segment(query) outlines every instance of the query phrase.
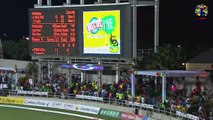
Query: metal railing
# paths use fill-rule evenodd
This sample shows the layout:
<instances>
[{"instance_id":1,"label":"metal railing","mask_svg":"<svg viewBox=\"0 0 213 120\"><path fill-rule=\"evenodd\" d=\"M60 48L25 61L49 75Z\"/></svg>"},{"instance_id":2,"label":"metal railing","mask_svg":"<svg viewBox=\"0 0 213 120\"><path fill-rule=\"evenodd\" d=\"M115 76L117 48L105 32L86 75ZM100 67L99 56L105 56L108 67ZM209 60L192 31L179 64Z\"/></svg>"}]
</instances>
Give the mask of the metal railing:
<instances>
[{"instance_id":1,"label":"metal railing","mask_svg":"<svg viewBox=\"0 0 213 120\"><path fill-rule=\"evenodd\" d=\"M137 49L137 58L139 59L143 59L143 58L151 56L154 52L154 50L152 49Z\"/></svg>"},{"instance_id":2,"label":"metal railing","mask_svg":"<svg viewBox=\"0 0 213 120\"><path fill-rule=\"evenodd\" d=\"M99 97L104 99L103 100L103 101L99 99L96 100L92 99L78 98L77 99L76 94L69 94L64 96L59 94L54 93L52 94L49 93L47 96L43 95L31 95L27 94L23 95L17 94L17 91L11 91L10 89L9 94L10 96L14 96L37 97L55 98L60 99L70 99L86 101L96 102L106 104L118 106L135 108L136 107L140 109L140 110L144 110L147 111L147 116L152 118L152 113L154 112L159 113L173 117L183 119L188 119L185 117L183 117L184 115L177 115L175 111L173 111L169 108L161 108L158 106L153 105L153 109L152 109L138 105L134 104L129 104L129 101L127 100L120 100L115 98L111 98ZM195 116L199 118L199 120L206 120L202 118L200 118L202 117ZM188 113L184 113L186 114ZM188 115L185 115L186 116Z\"/></svg>"}]
</instances>

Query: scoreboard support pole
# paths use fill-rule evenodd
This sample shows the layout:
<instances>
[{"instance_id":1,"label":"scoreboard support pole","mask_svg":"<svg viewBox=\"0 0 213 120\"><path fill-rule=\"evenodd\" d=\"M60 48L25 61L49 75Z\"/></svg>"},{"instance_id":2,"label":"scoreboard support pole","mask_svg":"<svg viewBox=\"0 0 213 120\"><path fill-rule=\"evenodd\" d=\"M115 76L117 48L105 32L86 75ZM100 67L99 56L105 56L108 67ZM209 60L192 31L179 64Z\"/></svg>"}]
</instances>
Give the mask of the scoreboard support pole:
<instances>
[{"instance_id":1,"label":"scoreboard support pole","mask_svg":"<svg viewBox=\"0 0 213 120\"><path fill-rule=\"evenodd\" d=\"M47 64L47 69L48 73L47 71L48 80L50 80L50 76L51 74L50 69L51 71L50 61L48 61Z\"/></svg>"},{"instance_id":2,"label":"scoreboard support pole","mask_svg":"<svg viewBox=\"0 0 213 120\"><path fill-rule=\"evenodd\" d=\"M82 83L86 81L85 76L85 72L83 71L81 71L81 83Z\"/></svg>"},{"instance_id":3,"label":"scoreboard support pole","mask_svg":"<svg viewBox=\"0 0 213 120\"><path fill-rule=\"evenodd\" d=\"M133 58L135 58L136 60L137 56L137 8L136 4L137 4L136 0L132 0L133 8L133 24L132 22L133 27L132 34L133 32L132 36L133 46Z\"/></svg>"},{"instance_id":4,"label":"scoreboard support pole","mask_svg":"<svg viewBox=\"0 0 213 120\"><path fill-rule=\"evenodd\" d=\"M52 4L51 0L47 0L47 6L51 6Z\"/></svg>"},{"instance_id":5,"label":"scoreboard support pole","mask_svg":"<svg viewBox=\"0 0 213 120\"><path fill-rule=\"evenodd\" d=\"M37 2L39 6L42 6L42 0L38 0Z\"/></svg>"},{"instance_id":6,"label":"scoreboard support pole","mask_svg":"<svg viewBox=\"0 0 213 120\"><path fill-rule=\"evenodd\" d=\"M71 0L66 0L66 3L62 4L65 5L71 5Z\"/></svg>"},{"instance_id":7,"label":"scoreboard support pole","mask_svg":"<svg viewBox=\"0 0 213 120\"><path fill-rule=\"evenodd\" d=\"M84 0L81 0L80 3L82 6L84 4Z\"/></svg>"},{"instance_id":8,"label":"scoreboard support pole","mask_svg":"<svg viewBox=\"0 0 213 120\"><path fill-rule=\"evenodd\" d=\"M38 81L39 83L42 79L42 64L43 63L39 62L38 67L38 79L37 77ZM40 61L40 60L39 59L39 61Z\"/></svg>"},{"instance_id":9,"label":"scoreboard support pole","mask_svg":"<svg viewBox=\"0 0 213 120\"><path fill-rule=\"evenodd\" d=\"M71 0L66 0L66 3L70 5L71 4Z\"/></svg>"},{"instance_id":10,"label":"scoreboard support pole","mask_svg":"<svg viewBox=\"0 0 213 120\"><path fill-rule=\"evenodd\" d=\"M119 63L116 63L116 78L115 82L118 83L120 76L120 68Z\"/></svg>"},{"instance_id":11,"label":"scoreboard support pole","mask_svg":"<svg viewBox=\"0 0 213 120\"><path fill-rule=\"evenodd\" d=\"M155 13L155 17L154 20L155 18L154 31L154 52L156 53L157 52L157 48L159 45L159 0L155 0L156 4L155 5L155 9L154 7L155 12L154 15Z\"/></svg>"},{"instance_id":12,"label":"scoreboard support pole","mask_svg":"<svg viewBox=\"0 0 213 120\"><path fill-rule=\"evenodd\" d=\"M71 75L71 69L69 69L68 72L67 81L68 79L68 83L69 87L72 81L72 76L71 78L72 73ZM71 60L67 60L67 64L70 64L71 62Z\"/></svg>"},{"instance_id":13,"label":"scoreboard support pole","mask_svg":"<svg viewBox=\"0 0 213 120\"><path fill-rule=\"evenodd\" d=\"M98 78L99 84L99 88L101 88L102 84L102 71L98 71ZM99 59L98 65L101 65L101 61Z\"/></svg>"}]
</instances>

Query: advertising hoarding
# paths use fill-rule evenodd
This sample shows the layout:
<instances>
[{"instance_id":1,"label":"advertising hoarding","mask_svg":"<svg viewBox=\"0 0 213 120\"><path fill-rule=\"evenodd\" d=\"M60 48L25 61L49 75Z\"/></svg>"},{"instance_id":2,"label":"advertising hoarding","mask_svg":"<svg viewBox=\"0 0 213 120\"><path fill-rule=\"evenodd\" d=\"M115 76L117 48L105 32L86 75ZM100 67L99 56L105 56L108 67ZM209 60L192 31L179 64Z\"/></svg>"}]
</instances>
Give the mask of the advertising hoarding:
<instances>
[{"instance_id":1,"label":"advertising hoarding","mask_svg":"<svg viewBox=\"0 0 213 120\"><path fill-rule=\"evenodd\" d=\"M88 53L93 54L120 54L120 10L108 10L104 11L84 11L83 14L83 33L84 38L83 39L83 53L86 54Z\"/></svg>"},{"instance_id":2,"label":"advertising hoarding","mask_svg":"<svg viewBox=\"0 0 213 120\"><path fill-rule=\"evenodd\" d=\"M92 71L90 70L97 71L103 71L104 70L104 66L103 65L89 64L63 64L59 66L64 69L74 69L86 71L88 70Z\"/></svg>"},{"instance_id":3,"label":"advertising hoarding","mask_svg":"<svg viewBox=\"0 0 213 120\"><path fill-rule=\"evenodd\" d=\"M7 104L14 104L23 105L25 100L25 98L21 98L11 97L0 97L0 103Z\"/></svg>"}]
</instances>

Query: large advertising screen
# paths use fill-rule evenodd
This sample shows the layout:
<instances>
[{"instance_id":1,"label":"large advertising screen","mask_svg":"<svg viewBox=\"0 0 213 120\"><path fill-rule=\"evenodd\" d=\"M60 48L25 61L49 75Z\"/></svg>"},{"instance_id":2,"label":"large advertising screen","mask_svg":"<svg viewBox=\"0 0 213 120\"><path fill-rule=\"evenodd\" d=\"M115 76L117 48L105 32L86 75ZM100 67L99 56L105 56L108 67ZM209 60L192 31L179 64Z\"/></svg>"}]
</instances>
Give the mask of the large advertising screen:
<instances>
[{"instance_id":1,"label":"large advertising screen","mask_svg":"<svg viewBox=\"0 0 213 120\"><path fill-rule=\"evenodd\" d=\"M120 10L107 10L105 11L87 11L83 12L83 53L86 54L120 54Z\"/></svg>"}]
</instances>

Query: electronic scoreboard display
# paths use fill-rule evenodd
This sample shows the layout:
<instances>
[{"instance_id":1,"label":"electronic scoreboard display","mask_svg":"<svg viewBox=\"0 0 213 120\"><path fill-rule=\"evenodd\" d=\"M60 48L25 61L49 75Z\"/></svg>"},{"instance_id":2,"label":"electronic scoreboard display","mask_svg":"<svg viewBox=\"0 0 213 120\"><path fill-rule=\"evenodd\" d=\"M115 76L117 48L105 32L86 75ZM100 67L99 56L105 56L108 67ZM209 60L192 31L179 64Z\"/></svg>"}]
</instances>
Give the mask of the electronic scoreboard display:
<instances>
[{"instance_id":1,"label":"electronic scoreboard display","mask_svg":"<svg viewBox=\"0 0 213 120\"><path fill-rule=\"evenodd\" d=\"M30 10L29 15L30 13L30 28L31 48L31 54L36 55L75 55L76 53L76 26L77 28L76 19L77 21L76 14L76 10L68 9L57 10L45 9L46 10L32 9L34 10Z\"/></svg>"},{"instance_id":2,"label":"electronic scoreboard display","mask_svg":"<svg viewBox=\"0 0 213 120\"><path fill-rule=\"evenodd\" d=\"M29 9L29 24L30 46L30 50L31 56L64 56L97 57L132 57L131 28L131 6L128 4L126 5L97 6L71 7L57 7L41 8L37 8Z\"/></svg>"}]
</instances>

